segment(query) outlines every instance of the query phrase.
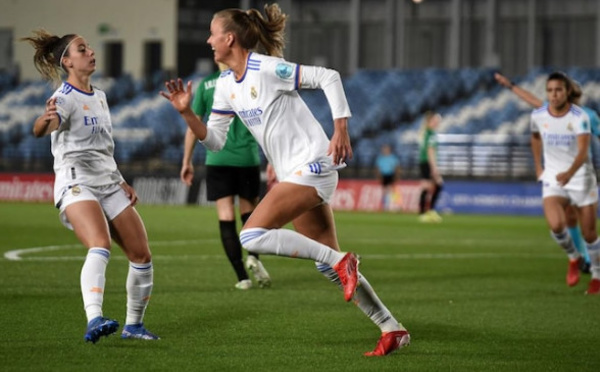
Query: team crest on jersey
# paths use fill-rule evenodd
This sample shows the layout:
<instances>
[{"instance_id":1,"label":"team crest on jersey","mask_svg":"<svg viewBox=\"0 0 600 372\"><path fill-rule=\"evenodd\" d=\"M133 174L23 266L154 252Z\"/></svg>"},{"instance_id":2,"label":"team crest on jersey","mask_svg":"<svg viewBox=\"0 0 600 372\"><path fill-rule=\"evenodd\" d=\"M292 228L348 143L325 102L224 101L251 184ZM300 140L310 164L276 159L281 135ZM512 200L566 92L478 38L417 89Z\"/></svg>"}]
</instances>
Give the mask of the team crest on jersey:
<instances>
[{"instance_id":1,"label":"team crest on jersey","mask_svg":"<svg viewBox=\"0 0 600 372\"><path fill-rule=\"evenodd\" d=\"M253 86L252 85L250 92L251 98L253 99L255 99L259 96L258 95L256 88Z\"/></svg>"},{"instance_id":2,"label":"team crest on jersey","mask_svg":"<svg viewBox=\"0 0 600 372\"><path fill-rule=\"evenodd\" d=\"M287 79L291 77L293 72L293 68L292 65L285 63L279 63L276 67L276 74L279 78L283 79Z\"/></svg>"},{"instance_id":3,"label":"team crest on jersey","mask_svg":"<svg viewBox=\"0 0 600 372\"><path fill-rule=\"evenodd\" d=\"M572 131L573 131L573 126L571 122L569 122L567 126L567 130Z\"/></svg>"}]
</instances>

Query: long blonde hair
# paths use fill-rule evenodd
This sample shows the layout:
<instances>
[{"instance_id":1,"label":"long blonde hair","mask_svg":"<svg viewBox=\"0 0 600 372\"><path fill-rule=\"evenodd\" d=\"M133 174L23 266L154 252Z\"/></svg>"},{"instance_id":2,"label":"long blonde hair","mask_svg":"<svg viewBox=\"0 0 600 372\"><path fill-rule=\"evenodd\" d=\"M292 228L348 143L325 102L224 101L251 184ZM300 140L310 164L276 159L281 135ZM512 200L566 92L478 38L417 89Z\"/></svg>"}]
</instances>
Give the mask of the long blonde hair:
<instances>
[{"instance_id":1,"label":"long blonde hair","mask_svg":"<svg viewBox=\"0 0 600 372\"><path fill-rule=\"evenodd\" d=\"M419 132L419 137L422 138L425 134L426 130L430 128L430 124L434 118L435 117L440 115L436 112L431 110L427 110L424 116Z\"/></svg>"},{"instance_id":2,"label":"long blonde hair","mask_svg":"<svg viewBox=\"0 0 600 372\"><path fill-rule=\"evenodd\" d=\"M68 34L61 37L51 34L43 29L33 30L33 36L20 38L20 40L29 42L35 48L34 61L34 65L44 79L55 83L59 83L61 78L60 74L61 68L65 73L69 73L61 64L61 58L69 55L67 48L72 40L78 36L75 34Z\"/></svg>"},{"instance_id":3,"label":"long blonde hair","mask_svg":"<svg viewBox=\"0 0 600 372\"><path fill-rule=\"evenodd\" d=\"M285 45L284 32L287 15L282 12L278 4L264 5L264 10L266 18L256 9L250 9L246 11L238 9L226 9L215 13L214 18L219 18L223 19L223 27L225 32L232 32L236 37L236 39L242 48L250 50L257 50L258 52L277 57L283 57L283 50Z\"/></svg>"}]
</instances>

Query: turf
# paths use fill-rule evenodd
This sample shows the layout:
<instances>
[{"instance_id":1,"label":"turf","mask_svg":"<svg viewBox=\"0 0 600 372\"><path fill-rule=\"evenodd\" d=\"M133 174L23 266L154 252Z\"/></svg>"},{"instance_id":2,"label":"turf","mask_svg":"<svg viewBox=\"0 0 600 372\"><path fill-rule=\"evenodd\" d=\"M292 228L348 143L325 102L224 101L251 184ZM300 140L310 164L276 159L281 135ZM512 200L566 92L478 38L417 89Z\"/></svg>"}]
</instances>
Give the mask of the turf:
<instances>
[{"instance_id":1,"label":"turf","mask_svg":"<svg viewBox=\"0 0 600 372\"><path fill-rule=\"evenodd\" d=\"M312 262L271 256L261 257L273 280L272 289L234 290L235 277L221 249L215 211L208 208L143 206L137 207L146 223L154 257L155 287L145 320L146 327L163 338L156 342L121 340L117 335L102 339L96 344L87 344L82 340L86 324L79 287L79 274L85 252L72 233L61 226L52 205L0 203L0 252L39 247L56 247L18 253L19 261L0 258L0 364L2 371L149 371L565 371L600 371L600 297L583 296L589 277L584 275L579 285L571 289L565 285L566 257L550 238L543 218L446 215L442 224L421 224L414 215L337 212L338 235L343 249L355 251L362 256L361 269L391 311L412 333L412 346L384 358L365 358L362 353L373 348L379 335L378 329L353 305L343 302L342 293L316 271ZM104 314L123 322L125 315L125 280L128 262L115 246L107 274Z\"/></svg>"}]
</instances>

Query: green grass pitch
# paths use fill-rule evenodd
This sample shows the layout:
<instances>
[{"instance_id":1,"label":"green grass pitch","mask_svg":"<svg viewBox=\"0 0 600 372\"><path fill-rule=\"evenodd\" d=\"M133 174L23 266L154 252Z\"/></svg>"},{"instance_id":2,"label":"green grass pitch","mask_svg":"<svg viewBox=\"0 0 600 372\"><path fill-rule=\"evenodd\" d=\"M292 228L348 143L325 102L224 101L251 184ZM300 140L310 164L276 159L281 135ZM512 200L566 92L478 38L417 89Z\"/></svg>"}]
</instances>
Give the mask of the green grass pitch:
<instances>
[{"instance_id":1,"label":"green grass pitch","mask_svg":"<svg viewBox=\"0 0 600 372\"><path fill-rule=\"evenodd\" d=\"M215 211L209 208L189 207L139 206L151 243L155 268L155 286L145 320L147 327L163 338L156 342L121 340L117 335L104 338L94 345L82 341L86 323L79 287L79 274L85 252L72 233L60 225L56 210L49 204L0 203L0 367L1 371L436 371L600 371L600 298L583 295L589 278L586 274L574 289L565 285L566 258L550 237L542 217L478 216L450 215L440 224L420 224L415 215L367 213L336 213L339 239L343 249L357 252L362 258L360 267L388 308L412 333L412 345L385 358L363 358L362 353L374 347L380 332L353 304L344 302L342 293L317 272L311 261L269 256L261 257L274 282L271 289L234 290L235 277L221 248ZM124 322L127 261L115 246L108 268L104 314ZM7 260L6 251L22 260Z\"/></svg>"}]
</instances>

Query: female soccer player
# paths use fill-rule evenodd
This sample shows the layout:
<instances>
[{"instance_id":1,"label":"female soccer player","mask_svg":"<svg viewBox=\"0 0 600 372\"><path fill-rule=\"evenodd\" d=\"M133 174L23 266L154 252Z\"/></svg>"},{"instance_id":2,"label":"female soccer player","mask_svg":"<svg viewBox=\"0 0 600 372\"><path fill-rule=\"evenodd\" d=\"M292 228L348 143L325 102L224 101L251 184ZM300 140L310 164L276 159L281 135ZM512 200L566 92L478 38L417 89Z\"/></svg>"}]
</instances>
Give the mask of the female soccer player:
<instances>
[{"instance_id":1,"label":"female soccer player","mask_svg":"<svg viewBox=\"0 0 600 372\"><path fill-rule=\"evenodd\" d=\"M578 224L578 213L576 208L570 204L565 207L565 216L568 231L577 249L584 259L579 261L579 269L585 273L590 273L590 261L585 242ZM499 73L495 73L494 76L497 82L508 89L524 101L534 108L540 108L546 103L541 100L532 93L515 84L506 77ZM581 108L587 113L590 119L590 125L591 133L596 136L600 136L600 119L595 111L588 107L582 106ZM581 86L569 78L572 89L568 99L572 103L579 105L582 94Z\"/></svg>"},{"instance_id":2,"label":"female soccer player","mask_svg":"<svg viewBox=\"0 0 600 372\"><path fill-rule=\"evenodd\" d=\"M568 285L573 286L579 281L578 262L581 256L575 247L566 226L565 207L570 204L576 205L580 212L580 222L583 235L586 242L591 262L591 271L592 277L587 290L588 294L600 294L600 240L597 235L596 222L598 195L596 176L589 155L590 131L590 121L588 115L579 107L567 101L573 89L568 78L564 73L556 72L549 75L546 85L548 105L534 110L531 116L531 143L537 179L543 183L542 193L544 213L554 239L565 251L569 259L569 267L566 279Z\"/></svg>"},{"instance_id":3,"label":"female soccer player","mask_svg":"<svg viewBox=\"0 0 600 372\"><path fill-rule=\"evenodd\" d=\"M421 130L421 140L419 148L419 161L421 176L421 187L422 189L419 202L419 220L423 222L441 222L441 217L435 210L435 205L439 195L443 187L443 179L437 166L437 139L436 132L441 120L441 116L435 112L429 111L425 114Z\"/></svg>"},{"instance_id":4,"label":"female soccer player","mask_svg":"<svg viewBox=\"0 0 600 372\"><path fill-rule=\"evenodd\" d=\"M216 202L221 240L227 256L236 274L238 281L235 285L236 289L246 290L252 288L252 282L249 278L244 266L242 258L242 248L236 229L235 198L237 194L240 216L243 224L247 221L258 201L260 190L260 161L257 143L236 115L231 125L224 148L218 152L207 151L205 165L206 163L207 200ZM195 114L202 118L207 117L212 107L214 90L217 80L221 73L217 71L203 79L200 83L194 96L192 107ZM192 155L197 141L192 131L188 128L185 138L183 163L180 174L181 180L189 186L193 181L194 168L192 162ZM246 266L252 273L260 288L270 287L271 279L256 253L249 253L246 262ZM226 70L227 66L219 64L219 70Z\"/></svg>"},{"instance_id":5,"label":"female soccer player","mask_svg":"<svg viewBox=\"0 0 600 372\"><path fill-rule=\"evenodd\" d=\"M104 317L102 310L106 268L110 257L111 236L123 250L129 260L129 271L126 283L127 295L127 315L121 338L152 340L160 338L145 329L143 319L153 286L153 269L147 237L143 222L134 207L138 197L133 188L125 182L118 169L113 156L114 144L111 134L111 117L104 92L91 85L90 78L96 68L95 54L83 37L76 34L70 34L60 37L39 29L30 37L23 38L35 48L34 63L44 79L60 83L59 72L64 72L68 77L46 102L45 112L35 120L33 132L36 137L51 135L55 177L54 198L62 223L73 231L88 251L80 276L81 288L88 325L83 339L94 342L117 331L119 325L117 321Z\"/></svg>"},{"instance_id":6,"label":"female soccer player","mask_svg":"<svg viewBox=\"0 0 600 372\"><path fill-rule=\"evenodd\" d=\"M352 300L383 332L374 351L365 354L380 356L385 355L408 344L411 337L378 298L365 278L358 273L358 260L354 253L340 253L332 210L328 203L337 185L338 177L337 170L345 166L344 160L353 156L346 124L350 113L339 75L336 71L314 66L303 66L280 59L284 45L283 34L286 18L277 4L265 6L266 20L258 10L227 9L216 13L212 20L208 42L214 51L214 59L231 67L217 81L212 112L206 126L189 108L192 93L190 81L185 87L181 79L166 82L167 92L161 92L181 114L189 127L208 149L219 150L223 146L233 115L238 115L258 142L275 171L279 181L259 203L239 234L244 248L251 252L314 260L322 274L342 286L346 302ZM297 92L301 88L323 88L331 108L334 120L334 133L330 141ZM295 231L283 228L289 221L293 224ZM264 50L265 54L251 52L257 49Z\"/></svg>"}]
</instances>

